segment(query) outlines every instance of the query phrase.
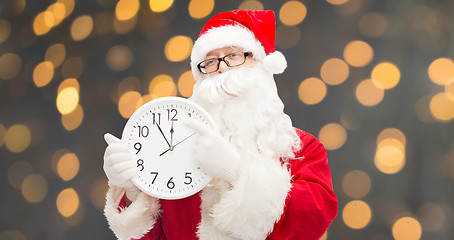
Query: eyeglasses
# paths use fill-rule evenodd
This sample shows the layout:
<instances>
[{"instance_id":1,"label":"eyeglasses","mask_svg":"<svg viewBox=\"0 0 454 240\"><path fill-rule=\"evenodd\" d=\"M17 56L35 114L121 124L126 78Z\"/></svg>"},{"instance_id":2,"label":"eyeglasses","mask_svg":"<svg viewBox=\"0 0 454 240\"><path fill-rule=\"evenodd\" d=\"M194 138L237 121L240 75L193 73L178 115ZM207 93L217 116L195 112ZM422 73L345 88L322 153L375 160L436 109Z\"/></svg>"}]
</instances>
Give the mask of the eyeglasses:
<instances>
[{"instance_id":1,"label":"eyeglasses","mask_svg":"<svg viewBox=\"0 0 454 240\"><path fill-rule=\"evenodd\" d=\"M220 58L213 58L205 60L201 62L197 65L198 68L201 73L206 74L214 72L218 70L220 65L220 61L224 61L228 67L234 67L239 66L245 63L247 55L248 56L252 56L252 52L235 52Z\"/></svg>"}]
</instances>

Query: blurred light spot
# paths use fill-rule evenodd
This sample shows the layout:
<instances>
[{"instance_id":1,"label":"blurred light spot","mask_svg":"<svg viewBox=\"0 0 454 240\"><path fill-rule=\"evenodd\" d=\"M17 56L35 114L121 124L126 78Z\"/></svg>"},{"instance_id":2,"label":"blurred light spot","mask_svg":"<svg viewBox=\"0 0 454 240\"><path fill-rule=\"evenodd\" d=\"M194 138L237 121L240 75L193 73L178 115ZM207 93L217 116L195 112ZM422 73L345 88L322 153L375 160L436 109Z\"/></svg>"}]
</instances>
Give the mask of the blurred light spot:
<instances>
[{"instance_id":1,"label":"blurred light spot","mask_svg":"<svg viewBox=\"0 0 454 240\"><path fill-rule=\"evenodd\" d=\"M6 132L6 129L3 124L0 123L0 147L4 145L3 144L5 143Z\"/></svg>"},{"instance_id":2,"label":"blurred light spot","mask_svg":"<svg viewBox=\"0 0 454 240\"><path fill-rule=\"evenodd\" d=\"M445 212L442 208L442 207L436 204L432 203L427 203L423 205L418 209L418 213L420 221L422 228L424 231L433 232L437 231L441 229L445 223L446 215L445 217Z\"/></svg>"},{"instance_id":3,"label":"blurred light spot","mask_svg":"<svg viewBox=\"0 0 454 240\"><path fill-rule=\"evenodd\" d=\"M59 160L57 164L57 168L58 174L64 181L68 181L73 179L77 174L79 171L79 160L77 156L73 153L65 153Z\"/></svg>"},{"instance_id":4,"label":"blurred light spot","mask_svg":"<svg viewBox=\"0 0 454 240\"><path fill-rule=\"evenodd\" d=\"M71 227L75 227L76 226L83 220L85 213L84 202L79 200L79 204L77 209L74 214L68 217L64 218L65 223L69 226Z\"/></svg>"},{"instance_id":5,"label":"blurred light spot","mask_svg":"<svg viewBox=\"0 0 454 240\"><path fill-rule=\"evenodd\" d=\"M40 12L35 18L33 23L33 27L34 33L38 36L43 35L47 33L51 30L54 25L54 17L51 11L44 11L44 12Z\"/></svg>"},{"instance_id":6,"label":"blurred light spot","mask_svg":"<svg viewBox=\"0 0 454 240\"><path fill-rule=\"evenodd\" d=\"M179 93L184 97L188 97L192 96L193 92L193 89L194 85L196 82L193 76L192 71L185 71L180 77L177 84Z\"/></svg>"},{"instance_id":7,"label":"blurred light spot","mask_svg":"<svg viewBox=\"0 0 454 240\"><path fill-rule=\"evenodd\" d=\"M10 22L4 19L0 19L0 43L2 43L6 41L9 37L11 33L11 26Z\"/></svg>"},{"instance_id":8,"label":"blurred light spot","mask_svg":"<svg viewBox=\"0 0 454 240\"><path fill-rule=\"evenodd\" d=\"M47 8L47 11L51 13L53 16L54 21L53 26L60 24L65 17L66 15L66 8L64 4L60 2L56 2L52 4Z\"/></svg>"},{"instance_id":9,"label":"blurred light spot","mask_svg":"<svg viewBox=\"0 0 454 240\"><path fill-rule=\"evenodd\" d=\"M149 94L145 94L147 95L143 95L141 101L137 102L141 105L137 107L139 107L152 100L156 99L156 97Z\"/></svg>"},{"instance_id":10,"label":"blurred light spot","mask_svg":"<svg viewBox=\"0 0 454 240\"><path fill-rule=\"evenodd\" d=\"M454 81L454 63L452 59L448 58L438 58L431 63L428 69L428 74L432 82L433 82L439 85L445 85Z\"/></svg>"},{"instance_id":11,"label":"blurred light spot","mask_svg":"<svg viewBox=\"0 0 454 240\"><path fill-rule=\"evenodd\" d=\"M441 172L446 176L452 179L454 179L454 150L451 151L446 153L441 157L440 164Z\"/></svg>"},{"instance_id":12,"label":"blurred light spot","mask_svg":"<svg viewBox=\"0 0 454 240\"><path fill-rule=\"evenodd\" d=\"M342 181L342 188L344 193L351 198L361 198L368 194L371 188L371 180L368 174L363 171L359 170L352 170L345 175Z\"/></svg>"},{"instance_id":13,"label":"blurred light spot","mask_svg":"<svg viewBox=\"0 0 454 240\"><path fill-rule=\"evenodd\" d=\"M327 150L334 150L338 149L343 146L346 141L347 137L347 133L345 129L339 124L335 123L330 123L322 127L319 133L319 139L320 141L324 146Z\"/></svg>"},{"instance_id":14,"label":"blurred light spot","mask_svg":"<svg viewBox=\"0 0 454 240\"><path fill-rule=\"evenodd\" d=\"M170 76L162 74L157 76L153 78L149 85L149 91L150 95L154 96L157 98L168 96L175 96L177 92L176 93L176 88L175 84L173 80Z\"/></svg>"},{"instance_id":15,"label":"blurred light spot","mask_svg":"<svg viewBox=\"0 0 454 240\"><path fill-rule=\"evenodd\" d=\"M71 113L64 115L61 116L61 119L63 127L68 131L72 131L78 128L81 124L83 120L84 116L83 108L79 105L77 105L77 107Z\"/></svg>"},{"instance_id":16,"label":"blurred light spot","mask_svg":"<svg viewBox=\"0 0 454 240\"><path fill-rule=\"evenodd\" d=\"M358 200L356 200L349 202L344 208L342 213L342 217L345 224L349 227L353 229L361 229L367 226L371 220L372 216L372 214L371 210L369 206L366 202Z\"/></svg>"},{"instance_id":17,"label":"blurred light spot","mask_svg":"<svg viewBox=\"0 0 454 240\"><path fill-rule=\"evenodd\" d=\"M422 232L421 226L419 222L415 219L411 217L403 217L399 219L393 224L392 231L395 240L417 240L421 238Z\"/></svg>"},{"instance_id":18,"label":"blurred light spot","mask_svg":"<svg viewBox=\"0 0 454 240\"><path fill-rule=\"evenodd\" d=\"M94 30L93 30L95 35L103 35L111 33L113 30L113 26L112 22L114 22L114 25L117 20L114 15L115 14L110 11L101 11L103 12L99 12L94 15Z\"/></svg>"},{"instance_id":19,"label":"blurred light spot","mask_svg":"<svg viewBox=\"0 0 454 240\"><path fill-rule=\"evenodd\" d=\"M375 166L376 164L377 169L384 173L389 174L394 174L402 170L405 165L406 160L405 157L405 146L402 142L395 138L387 138L378 143L378 144L374 160Z\"/></svg>"},{"instance_id":20,"label":"blurred light spot","mask_svg":"<svg viewBox=\"0 0 454 240\"><path fill-rule=\"evenodd\" d=\"M302 3L298 1L288 1L283 4L279 12L279 18L281 22L285 25L292 26L294 26L302 22L305 18L307 14L307 10L306 6Z\"/></svg>"},{"instance_id":21,"label":"blurred light spot","mask_svg":"<svg viewBox=\"0 0 454 240\"><path fill-rule=\"evenodd\" d=\"M432 98L432 96L423 96L416 102L414 107L415 113L420 121L426 123L430 123L435 121L435 119L431 113L430 108L430 102Z\"/></svg>"},{"instance_id":22,"label":"blurred light spot","mask_svg":"<svg viewBox=\"0 0 454 240\"><path fill-rule=\"evenodd\" d=\"M31 139L31 133L28 127L22 124L16 124L12 126L6 131L5 138L5 144L8 150L15 153L19 153L25 150L30 145Z\"/></svg>"},{"instance_id":23,"label":"blurred light spot","mask_svg":"<svg viewBox=\"0 0 454 240\"><path fill-rule=\"evenodd\" d=\"M60 149L53 154L51 158L51 168L53 172L57 175L58 175L58 170L57 165L58 167L58 162L62 156L68 153L70 153L70 151L66 149Z\"/></svg>"},{"instance_id":24,"label":"blurred light spot","mask_svg":"<svg viewBox=\"0 0 454 240\"><path fill-rule=\"evenodd\" d=\"M108 188L107 180L104 178L103 178L96 180L92 185L90 191L90 198L92 202L96 209L100 210L100 211L104 209L105 203L105 196L107 192Z\"/></svg>"},{"instance_id":25,"label":"blurred light spot","mask_svg":"<svg viewBox=\"0 0 454 240\"><path fill-rule=\"evenodd\" d=\"M339 15L344 16L349 16L354 14L359 11L360 8L364 6L364 1L362 0L347 0L349 1L341 0L335 0L333 1L344 2L343 4L338 4L340 5L333 4L334 8L334 9Z\"/></svg>"},{"instance_id":26,"label":"blurred light spot","mask_svg":"<svg viewBox=\"0 0 454 240\"><path fill-rule=\"evenodd\" d=\"M69 217L73 215L77 210L79 206L79 198L77 193L74 189L70 188L68 188L63 190L59 193L57 197L56 204L58 210L61 215L65 217Z\"/></svg>"},{"instance_id":27,"label":"blurred light spot","mask_svg":"<svg viewBox=\"0 0 454 240\"><path fill-rule=\"evenodd\" d=\"M400 80L400 72L398 68L392 63L388 62L382 62L375 66L372 71L371 78L373 82L377 87L385 89L390 89L396 86Z\"/></svg>"},{"instance_id":28,"label":"blurred light spot","mask_svg":"<svg viewBox=\"0 0 454 240\"><path fill-rule=\"evenodd\" d=\"M263 5L260 1L254 0L245 0L247 1L243 1L238 8L239 9L245 10L248 11L260 10L264 10L264 6Z\"/></svg>"},{"instance_id":29,"label":"blurred light spot","mask_svg":"<svg viewBox=\"0 0 454 240\"><path fill-rule=\"evenodd\" d=\"M42 201L47 194L48 192L48 185L47 180L41 175L37 174L33 174L28 176L23 180L21 187L21 190L22 194L26 201L33 203L39 202Z\"/></svg>"},{"instance_id":30,"label":"blurred light spot","mask_svg":"<svg viewBox=\"0 0 454 240\"><path fill-rule=\"evenodd\" d=\"M17 230L8 230L0 232L0 239L3 240L27 240L27 239L23 233Z\"/></svg>"},{"instance_id":31,"label":"blurred light spot","mask_svg":"<svg viewBox=\"0 0 454 240\"><path fill-rule=\"evenodd\" d=\"M347 64L342 60L337 58L331 58L324 62L321 68L321 77L327 84L332 85L336 85L340 84L346 80L348 78L349 74L349 68Z\"/></svg>"},{"instance_id":32,"label":"blurred light spot","mask_svg":"<svg viewBox=\"0 0 454 240\"><path fill-rule=\"evenodd\" d=\"M444 87L444 90L447 95L450 99L454 101L454 78L452 81L447 83Z\"/></svg>"},{"instance_id":33,"label":"blurred light spot","mask_svg":"<svg viewBox=\"0 0 454 240\"><path fill-rule=\"evenodd\" d=\"M277 27L276 34L276 44L279 48L284 49L286 49L291 48L296 46L300 40L301 36L301 33L298 27L281 25Z\"/></svg>"},{"instance_id":34,"label":"blurred light spot","mask_svg":"<svg viewBox=\"0 0 454 240\"><path fill-rule=\"evenodd\" d=\"M140 79L136 77L126 77L119 83L117 89L113 94L112 98L115 103L118 103L119 98L125 93L129 91L141 91L142 89L142 85Z\"/></svg>"},{"instance_id":35,"label":"blurred light spot","mask_svg":"<svg viewBox=\"0 0 454 240\"><path fill-rule=\"evenodd\" d=\"M174 1L175 0L149 0L149 4L150 8L153 12L163 12L169 9L172 5Z\"/></svg>"},{"instance_id":36,"label":"blurred light spot","mask_svg":"<svg viewBox=\"0 0 454 240\"><path fill-rule=\"evenodd\" d=\"M421 30L430 31L432 27L433 28L437 26L435 26L438 22L442 22L438 19L437 13L428 7L426 6L416 6L411 9L410 10L407 16L408 22L411 27L416 30Z\"/></svg>"},{"instance_id":37,"label":"blurred light spot","mask_svg":"<svg viewBox=\"0 0 454 240\"><path fill-rule=\"evenodd\" d=\"M116 19L114 19L113 24L113 28L116 34L124 34L129 32L133 30L137 23L137 21L138 17L136 16L132 18L124 21L123 21Z\"/></svg>"},{"instance_id":38,"label":"blurred light spot","mask_svg":"<svg viewBox=\"0 0 454 240\"><path fill-rule=\"evenodd\" d=\"M45 139L46 132L47 132L45 124L44 124L42 119L35 119L31 118L23 123L30 129L31 135L33 138L31 139L30 146L34 146L41 145Z\"/></svg>"},{"instance_id":39,"label":"blurred light spot","mask_svg":"<svg viewBox=\"0 0 454 240\"><path fill-rule=\"evenodd\" d=\"M7 1L5 5L4 3L1 9L0 8L0 13L8 13L4 15L12 16L16 16L20 15L23 11L26 5L26 4L25 0L9 0L11 1ZM2 239L1 237L0 239Z\"/></svg>"},{"instance_id":40,"label":"blurred light spot","mask_svg":"<svg viewBox=\"0 0 454 240\"><path fill-rule=\"evenodd\" d=\"M387 139L394 139L400 142L402 146L405 146L406 144L406 138L402 131L396 128L387 128L383 130L382 130L378 136L377 139L377 145L379 145L384 141L390 141Z\"/></svg>"},{"instance_id":41,"label":"blurred light spot","mask_svg":"<svg viewBox=\"0 0 454 240\"><path fill-rule=\"evenodd\" d=\"M63 90L70 87L75 88L79 93L80 88L78 80L74 78L70 78L66 79L60 83L57 92L58 94Z\"/></svg>"},{"instance_id":42,"label":"blurred light spot","mask_svg":"<svg viewBox=\"0 0 454 240\"><path fill-rule=\"evenodd\" d=\"M137 106L141 105L141 98L142 100L140 93L139 93L135 91L130 91L126 92L121 96L119 100L118 107L120 114L125 118L129 118L138 108Z\"/></svg>"},{"instance_id":43,"label":"blurred light spot","mask_svg":"<svg viewBox=\"0 0 454 240\"><path fill-rule=\"evenodd\" d=\"M46 61L39 63L35 68L33 72L33 80L35 84L37 87L41 87L45 86L53 79L54 75L54 68L53 64L49 61Z\"/></svg>"},{"instance_id":44,"label":"blurred light spot","mask_svg":"<svg viewBox=\"0 0 454 240\"><path fill-rule=\"evenodd\" d=\"M63 115L64 115L68 114L75 110L79 102L79 94L78 90L73 87L69 87L64 89L57 95L56 104L58 111Z\"/></svg>"},{"instance_id":45,"label":"blurred light spot","mask_svg":"<svg viewBox=\"0 0 454 240\"><path fill-rule=\"evenodd\" d=\"M45 61L48 61L52 63L55 68L61 65L64 60L66 56L66 50L64 45L60 43L56 43L58 44L54 44L47 49L45 53Z\"/></svg>"},{"instance_id":46,"label":"blurred light spot","mask_svg":"<svg viewBox=\"0 0 454 240\"><path fill-rule=\"evenodd\" d=\"M119 0L116 5L115 10L115 14L117 19L120 20L127 20L133 18L137 13L140 7L140 2L137 0Z\"/></svg>"},{"instance_id":47,"label":"blurred light spot","mask_svg":"<svg viewBox=\"0 0 454 240\"><path fill-rule=\"evenodd\" d=\"M186 59L190 56L193 43L191 39L189 37L180 35L178 36L173 37L166 43L165 48L165 54L167 59L172 62L178 62L182 61Z\"/></svg>"},{"instance_id":48,"label":"blurred light spot","mask_svg":"<svg viewBox=\"0 0 454 240\"><path fill-rule=\"evenodd\" d=\"M74 11L75 1L73 0L57 0L57 2L63 3L65 7L65 17L68 17L71 13L72 15L73 9Z\"/></svg>"},{"instance_id":49,"label":"blurred light spot","mask_svg":"<svg viewBox=\"0 0 454 240\"><path fill-rule=\"evenodd\" d=\"M106 63L108 67L112 70L117 72L125 70L131 66L134 57L132 51L127 47L123 45L116 45L109 49L106 55Z\"/></svg>"},{"instance_id":50,"label":"blurred light spot","mask_svg":"<svg viewBox=\"0 0 454 240\"><path fill-rule=\"evenodd\" d=\"M322 101L325 97L327 92L327 88L324 82L317 78L307 78L300 83L298 90L298 95L301 101L306 104L311 105L317 104L318 103Z\"/></svg>"},{"instance_id":51,"label":"blurred light spot","mask_svg":"<svg viewBox=\"0 0 454 240\"><path fill-rule=\"evenodd\" d=\"M22 63L21 59L17 54L11 53L6 53L0 56L0 79L8 80L13 78L17 76L19 73L22 67Z\"/></svg>"},{"instance_id":52,"label":"blurred light spot","mask_svg":"<svg viewBox=\"0 0 454 240\"><path fill-rule=\"evenodd\" d=\"M380 103L383 99L384 95L384 91L382 88L378 88L370 79L366 79L366 80L361 81L358 85L356 89L356 97L357 99L362 105L367 106L374 106Z\"/></svg>"},{"instance_id":53,"label":"blurred light spot","mask_svg":"<svg viewBox=\"0 0 454 240\"><path fill-rule=\"evenodd\" d=\"M374 55L374 51L373 50L369 44L363 41L356 40L351 42L347 44L344 50L343 56L346 62L352 66L357 67L362 67L368 65L372 60Z\"/></svg>"},{"instance_id":54,"label":"blurred light spot","mask_svg":"<svg viewBox=\"0 0 454 240\"><path fill-rule=\"evenodd\" d=\"M350 0L325 0L328 2L334 5L339 5L344 4Z\"/></svg>"},{"instance_id":55,"label":"blurred light spot","mask_svg":"<svg viewBox=\"0 0 454 240\"><path fill-rule=\"evenodd\" d=\"M214 0L191 0L188 7L189 13L192 18L199 19L203 18L209 15L212 11L214 7Z\"/></svg>"},{"instance_id":56,"label":"blurred light spot","mask_svg":"<svg viewBox=\"0 0 454 240\"><path fill-rule=\"evenodd\" d=\"M378 13L367 13L360 18L358 26L361 33L363 36L374 38L382 36L387 29L388 26L387 21L384 16Z\"/></svg>"},{"instance_id":57,"label":"blurred light spot","mask_svg":"<svg viewBox=\"0 0 454 240\"><path fill-rule=\"evenodd\" d=\"M454 117L454 99L448 94L444 92L443 92L436 95L431 99L430 104L430 110L432 114L437 120L444 121L449 121L453 119Z\"/></svg>"},{"instance_id":58,"label":"blurred light spot","mask_svg":"<svg viewBox=\"0 0 454 240\"><path fill-rule=\"evenodd\" d=\"M71 25L71 36L74 41L79 41L83 40L89 36L93 29L93 20L91 16L87 15L83 15L76 18Z\"/></svg>"},{"instance_id":59,"label":"blurred light spot","mask_svg":"<svg viewBox=\"0 0 454 240\"><path fill-rule=\"evenodd\" d=\"M83 62L81 58L77 57L72 57L64 61L64 62L61 69L61 74L63 78L76 78L80 77L83 71Z\"/></svg>"},{"instance_id":60,"label":"blurred light spot","mask_svg":"<svg viewBox=\"0 0 454 240\"><path fill-rule=\"evenodd\" d=\"M32 174L33 173L33 169L29 162L25 161L16 161L9 167L8 172L8 180L12 187L16 188L17 189L21 189L22 183L26 177Z\"/></svg>"}]
</instances>

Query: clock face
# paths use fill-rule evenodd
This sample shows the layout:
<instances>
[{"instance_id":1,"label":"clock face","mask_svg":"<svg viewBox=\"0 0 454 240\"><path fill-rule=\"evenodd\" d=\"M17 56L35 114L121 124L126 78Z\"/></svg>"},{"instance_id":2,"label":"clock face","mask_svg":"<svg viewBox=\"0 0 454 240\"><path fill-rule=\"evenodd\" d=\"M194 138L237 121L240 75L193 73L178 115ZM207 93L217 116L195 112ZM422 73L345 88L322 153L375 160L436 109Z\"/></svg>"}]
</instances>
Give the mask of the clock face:
<instances>
[{"instance_id":1,"label":"clock face","mask_svg":"<svg viewBox=\"0 0 454 240\"><path fill-rule=\"evenodd\" d=\"M178 199L190 196L198 192L209 183L212 177L208 175L193 162L193 149L194 141L198 135L196 131L185 126L184 121L190 119L194 119L209 125L211 128L215 128L214 122L210 116L204 109L192 102L186 99L177 97L164 97L148 102L138 109L129 119L123 131L122 140L130 146L134 156L133 160L139 171L139 175L132 179L133 183L144 192L152 196L162 199Z\"/></svg>"}]
</instances>

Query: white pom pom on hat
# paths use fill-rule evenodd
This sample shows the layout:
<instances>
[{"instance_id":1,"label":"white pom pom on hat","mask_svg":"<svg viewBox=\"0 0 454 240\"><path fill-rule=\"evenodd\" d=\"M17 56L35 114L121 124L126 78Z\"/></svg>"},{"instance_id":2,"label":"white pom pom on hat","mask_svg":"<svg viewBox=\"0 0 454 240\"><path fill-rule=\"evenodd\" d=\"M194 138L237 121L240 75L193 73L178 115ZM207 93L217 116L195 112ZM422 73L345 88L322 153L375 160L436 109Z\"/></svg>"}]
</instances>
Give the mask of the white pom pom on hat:
<instances>
[{"instance_id":1,"label":"white pom pom on hat","mask_svg":"<svg viewBox=\"0 0 454 240\"><path fill-rule=\"evenodd\" d=\"M191 55L191 69L196 80L201 80L203 77L196 65L205 59L206 54L215 49L232 46L240 47L246 51L251 51L255 60L262 61L266 70L273 74L277 74L281 73L286 69L287 65L286 59L282 53L275 50L275 33L276 29L275 16L274 12L270 10L258 11L253 11L235 10L230 12L223 12L215 15L205 24L197 40L195 41Z\"/></svg>"}]
</instances>

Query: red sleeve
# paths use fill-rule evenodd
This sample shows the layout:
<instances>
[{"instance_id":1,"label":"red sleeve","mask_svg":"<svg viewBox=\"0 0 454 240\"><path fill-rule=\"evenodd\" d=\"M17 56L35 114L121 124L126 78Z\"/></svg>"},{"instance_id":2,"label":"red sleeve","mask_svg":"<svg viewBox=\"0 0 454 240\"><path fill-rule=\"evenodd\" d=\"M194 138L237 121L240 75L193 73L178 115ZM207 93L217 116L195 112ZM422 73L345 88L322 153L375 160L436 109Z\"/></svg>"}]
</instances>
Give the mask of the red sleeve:
<instances>
[{"instance_id":1,"label":"red sleeve","mask_svg":"<svg viewBox=\"0 0 454 240\"><path fill-rule=\"evenodd\" d=\"M301 147L295 154L295 159L290 160L292 179L292 188L287 197L283 215L278 223L276 223L273 232L270 234L268 239L283 239L316 240L320 239L336 216L337 214L337 198L333 190L332 181L325 148L315 137L301 130L297 129L297 133L301 140Z\"/></svg>"}]
</instances>

